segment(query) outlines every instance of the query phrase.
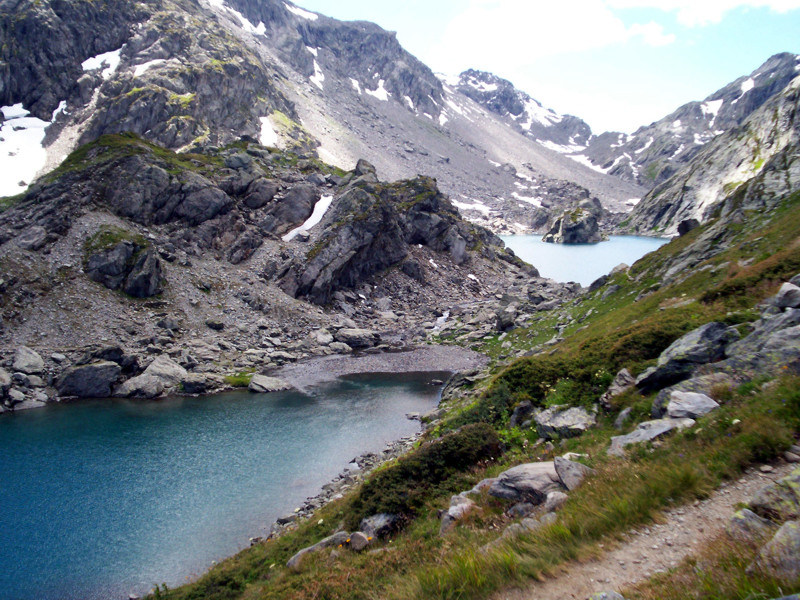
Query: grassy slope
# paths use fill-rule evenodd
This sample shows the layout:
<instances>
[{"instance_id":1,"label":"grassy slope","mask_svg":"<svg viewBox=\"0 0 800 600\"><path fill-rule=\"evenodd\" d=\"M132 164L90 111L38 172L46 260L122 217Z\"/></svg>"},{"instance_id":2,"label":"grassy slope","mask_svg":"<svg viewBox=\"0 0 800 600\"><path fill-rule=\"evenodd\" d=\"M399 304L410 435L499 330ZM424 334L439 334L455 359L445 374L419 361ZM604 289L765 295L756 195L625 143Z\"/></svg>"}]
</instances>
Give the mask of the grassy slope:
<instances>
[{"instance_id":1,"label":"grassy slope","mask_svg":"<svg viewBox=\"0 0 800 600\"><path fill-rule=\"evenodd\" d=\"M283 567L294 552L324 537L352 519L358 493L326 507L286 536L256 545L217 566L194 583L175 590L158 592L159 597L228 599L241 598L482 598L500 587L544 575L561 562L596 552L599 541L651 520L664 507L706 496L720 481L736 477L748 464L769 460L788 446L800 430L800 379L788 375L773 382L760 381L716 394L723 407L702 420L697 428L674 436L660 445L636 449L628 461L607 457L604 451L612 434L614 413L602 416L598 427L582 438L567 440L556 451L537 444L535 431L508 430L510 409L520 400L532 399L543 404L593 402L619 367L641 371L672 341L685 332L713 319L740 323L755 319L754 305L775 291L782 281L800 271L800 194L793 195L772 217L752 214L727 250L712 259L710 268L693 270L681 283L659 287L659 274L666 259L683 249L702 232L698 229L639 261L628 274L618 274L609 284L621 288L603 300L603 290L568 308L574 318L589 316L571 325L555 352L522 359L498 370L496 376L478 386L484 390L477 398L452 403L450 418L434 435L473 421L491 421L509 447L498 461L485 461L465 470L427 498L405 530L388 543L377 544L377 552L354 554L345 550L320 552L306 561L298 574ZM448 506L450 493L520 462L545 458L568 450L586 453L598 474L570 496L556 523L483 553L477 549L496 538L507 521L501 502L484 496L480 508L447 537L439 537L437 510ZM641 597L746 598L762 592L768 598L781 583L768 578L743 576L743 563L720 553L703 576L724 591L706 593L707 586L680 581L640 590ZM519 349L552 337L553 315L546 316L509 337ZM615 400L615 411L631 405L635 420L647 420L651 400L631 391ZM800 590L799 582L783 582L783 591ZM487 340L482 347L495 354L498 340ZM645 290L652 293L634 301ZM747 267L738 262L753 259Z\"/></svg>"}]
</instances>

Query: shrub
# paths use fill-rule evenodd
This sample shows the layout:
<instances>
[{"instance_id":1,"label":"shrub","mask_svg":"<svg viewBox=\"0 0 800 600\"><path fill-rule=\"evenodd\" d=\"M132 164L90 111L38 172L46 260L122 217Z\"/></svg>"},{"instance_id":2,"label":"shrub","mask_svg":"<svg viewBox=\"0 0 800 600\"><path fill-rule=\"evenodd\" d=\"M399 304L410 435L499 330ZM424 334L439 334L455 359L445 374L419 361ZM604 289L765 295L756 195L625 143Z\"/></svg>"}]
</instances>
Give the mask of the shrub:
<instances>
[{"instance_id":1,"label":"shrub","mask_svg":"<svg viewBox=\"0 0 800 600\"><path fill-rule=\"evenodd\" d=\"M488 423L471 424L424 445L376 474L365 483L351 504L347 521L347 528L356 528L362 519L373 514L384 513L395 514L407 519L417 514L427 501L443 493L452 492L457 476L484 460L495 458L500 455L500 441L494 429Z\"/></svg>"}]
</instances>

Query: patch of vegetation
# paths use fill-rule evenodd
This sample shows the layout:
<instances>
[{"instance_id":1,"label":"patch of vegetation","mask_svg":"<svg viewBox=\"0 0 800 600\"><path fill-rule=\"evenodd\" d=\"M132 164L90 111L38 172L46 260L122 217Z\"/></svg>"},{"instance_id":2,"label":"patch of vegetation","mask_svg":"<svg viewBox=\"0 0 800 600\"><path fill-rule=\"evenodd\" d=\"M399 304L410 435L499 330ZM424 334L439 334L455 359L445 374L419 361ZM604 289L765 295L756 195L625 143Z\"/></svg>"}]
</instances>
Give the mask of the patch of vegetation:
<instances>
[{"instance_id":1,"label":"patch of vegetation","mask_svg":"<svg viewBox=\"0 0 800 600\"><path fill-rule=\"evenodd\" d=\"M423 506L433 498L439 497L444 493L457 491L458 485L465 483L459 474L487 460L497 458L500 454L500 442L494 429L484 422L468 426L421 446L413 452L401 458L395 463L379 471L362 486L350 505L346 526L354 530L363 518L380 513L396 514L407 520L420 512Z\"/></svg>"},{"instance_id":2,"label":"patch of vegetation","mask_svg":"<svg viewBox=\"0 0 800 600\"><path fill-rule=\"evenodd\" d=\"M253 376L253 372L239 372L234 374L225 376L224 379L225 382L228 386L236 388L246 388L249 386Z\"/></svg>"},{"instance_id":3,"label":"patch of vegetation","mask_svg":"<svg viewBox=\"0 0 800 600\"><path fill-rule=\"evenodd\" d=\"M129 241L135 245L139 251L148 247L150 245L143 236L137 233L114 226L104 225L96 233L84 242L84 253L86 260L92 255L102 251L108 250L125 241Z\"/></svg>"}]
</instances>

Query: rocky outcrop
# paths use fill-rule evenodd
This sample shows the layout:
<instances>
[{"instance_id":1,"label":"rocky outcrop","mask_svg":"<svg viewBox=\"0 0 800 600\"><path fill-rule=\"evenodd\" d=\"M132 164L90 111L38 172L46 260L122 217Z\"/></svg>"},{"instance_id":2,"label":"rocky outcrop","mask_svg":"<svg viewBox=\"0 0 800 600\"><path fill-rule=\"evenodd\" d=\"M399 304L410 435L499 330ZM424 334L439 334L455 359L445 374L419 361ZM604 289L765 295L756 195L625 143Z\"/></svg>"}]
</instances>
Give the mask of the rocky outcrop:
<instances>
[{"instance_id":1,"label":"rocky outcrop","mask_svg":"<svg viewBox=\"0 0 800 600\"><path fill-rule=\"evenodd\" d=\"M134 241L124 240L108 248L94 250L88 257L85 270L90 279L99 283L112 290L120 290L133 297L140 298L148 298L161 293L161 262L152 249L141 246Z\"/></svg>"},{"instance_id":2,"label":"rocky outcrop","mask_svg":"<svg viewBox=\"0 0 800 600\"><path fill-rule=\"evenodd\" d=\"M581 205L577 208L565 212L557 218L547 233L542 239L546 243L582 244L595 243L602 241L604 237L600 234L597 216L589 207Z\"/></svg>"},{"instance_id":3,"label":"rocky outcrop","mask_svg":"<svg viewBox=\"0 0 800 600\"><path fill-rule=\"evenodd\" d=\"M60 396L65 397L92 398L105 398L110 397L112 388L120 377L121 369L118 364L108 361L101 361L95 363L73 367L64 372L55 385Z\"/></svg>"}]
</instances>

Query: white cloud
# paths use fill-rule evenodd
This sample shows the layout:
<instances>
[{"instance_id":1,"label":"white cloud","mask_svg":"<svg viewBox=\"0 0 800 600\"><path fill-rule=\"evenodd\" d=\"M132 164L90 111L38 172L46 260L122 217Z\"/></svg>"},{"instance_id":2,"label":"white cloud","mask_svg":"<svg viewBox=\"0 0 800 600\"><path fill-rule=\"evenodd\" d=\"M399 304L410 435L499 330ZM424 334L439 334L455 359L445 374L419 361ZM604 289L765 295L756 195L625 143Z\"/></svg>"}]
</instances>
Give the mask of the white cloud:
<instances>
[{"instance_id":1,"label":"white cloud","mask_svg":"<svg viewBox=\"0 0 800 600\"><path fill-rule=\"evenodd\" d=\"M800 0L607 0L608 5L613 8L649 8L676 13L676 18L680 24L690 27L704 26L720 22L728 12L740 8L765 8L781 14L800 8Z\"/></svg>"},{"instance_id":2,"label":"white cloud","mask_svg":"<svg viewBox=\"0 0 800 600\"><path fill-rule=\"evenodd\" d=\"M431 54L436 69L445 72L456 72L469 66L505 64L509 69L530 64L539 58L568 53L580 52L628 42L637 39L648 45L662 46L675 41L674 35L666 33L660 24L653 22L628 26L604 0L561 0L557 2L531 2L527 0L473 0L470 4L447 25L440 41ZM628 6L644 0L611 0Z\"/></svg>"}]
</instances>

